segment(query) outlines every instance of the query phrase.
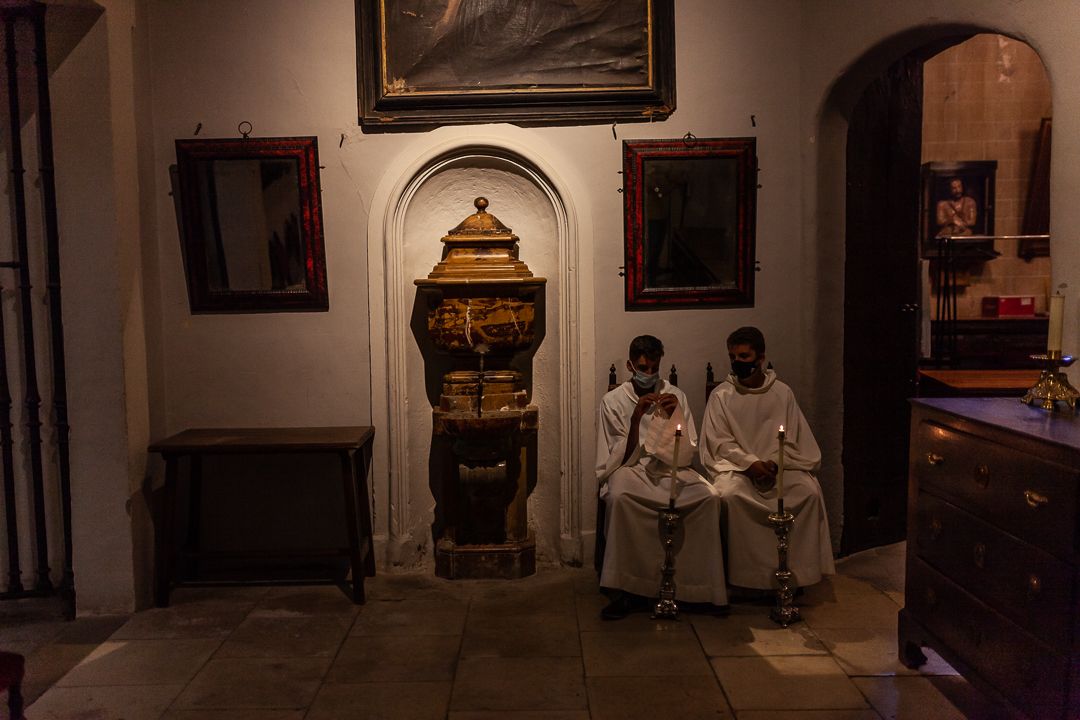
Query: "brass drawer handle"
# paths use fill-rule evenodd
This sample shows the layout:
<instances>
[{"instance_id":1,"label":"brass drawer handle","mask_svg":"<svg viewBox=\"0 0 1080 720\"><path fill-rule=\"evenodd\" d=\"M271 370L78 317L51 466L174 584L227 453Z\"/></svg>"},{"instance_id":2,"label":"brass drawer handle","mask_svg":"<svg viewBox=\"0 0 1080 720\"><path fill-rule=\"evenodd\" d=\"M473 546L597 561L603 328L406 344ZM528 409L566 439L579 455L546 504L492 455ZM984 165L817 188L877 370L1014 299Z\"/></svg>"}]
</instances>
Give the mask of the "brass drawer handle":
<instances>
[{"instance_id":1,"label":"brass drawer handle","mask_svg":"<svg viewBox=\"0 0 1080 720\"><path fill-rule=\"evenodd\" d=\"M935 608L938 603L938 597L936 591L932 588L926 588L925 593L925 598L927 605L931 608Z\"/></svg>"},{"instance_id":2,"label":"brass drawer handle","mask_svg":"<svg viewBox=\"0 0 1080 720\"><path fill-rule=\"evenodd\" d=\"M1034 598L1040 595L1042 587L1041 580L1038 575L1031 574L1028 579L1028 593L1030 597Z\"/></svg>"},{"instance_id":3,"label":"brass drawer handle","mask_svg":"<svg viewBox=\"0 0 1080 720\"><path fill-rule=\"evenodd\" d=\"M933 452L928 452L926 456L927 462L932 466L938 466L943 464L945 460L944 457Z\"/></svg>"},{"instance_id":4,"label":"brass drawer handle","mask_svg":"<svg viewBox=\"0 0 1080 720\"><path fill-rule=\"evenodd\" d=\"M1024 496L1025 500L1030 507L1037 508L1048 504L1049 500L1045 495L1031 490L1024 490Z\"/></svg>"},{"instance_id":5,"label":"brass drawer handle","mask_svg":"<svg viewBox=\"0 0 1080 720\"><path fill-rule=\"evenodd\" d=\"M943 525L940 519L935 517L931 520L930 527L930 535L931 539L936 540L940 537L943 529Z\"/></svg>"},{"instance_id":6,"label":"brass drawer handle","mask_svg":"<svg viewBox=\"0 0 1080 720\"><path fill-rule=\"evenodd\" d=\"M974 470L974 478L976 485L982 488L986 488L988 486L990 479L990 471L988 465L979 463Z\"/></svg>"},{"instance_id":7,"label":"brass drawer handle","mask_svg":"<svg viewBox=\"0 0 1080 720\"><path fill-rule=\"evenodd\" d=\"M984 543L978 541L973 548L973 561L976 567L983 570L985 567L986 547Z\"/></svg>"}]
</instances>

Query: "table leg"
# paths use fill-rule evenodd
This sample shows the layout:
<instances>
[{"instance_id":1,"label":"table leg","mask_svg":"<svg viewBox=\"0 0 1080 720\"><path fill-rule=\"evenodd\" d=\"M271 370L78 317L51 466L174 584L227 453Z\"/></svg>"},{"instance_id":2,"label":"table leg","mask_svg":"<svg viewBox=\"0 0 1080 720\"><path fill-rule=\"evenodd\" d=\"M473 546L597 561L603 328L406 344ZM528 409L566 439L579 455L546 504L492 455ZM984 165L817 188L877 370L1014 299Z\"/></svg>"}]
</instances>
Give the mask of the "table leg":
<instances>
[{"instance_id":1,"label":"table leg","mask_svg":"<svg viewBox=\"0 0 1080 720\"><path fill-rule=\"evenodd\" d=\"M353 591L352 596L353 603L364 604L364 585L365 571L359 545L359 530L357 514L357 501L355 489L355 476L354 461L352 455L349 451L342 451L340 455L342 466L342 479L348 534Z\"/></svg>"},{"instance_id":2,"label":"table leg","mask_svg":"<svg viewBox=\"0 0 1080 720\"><path fill-rule=\"evenodd\" d=\"M174 516L178 457L169 455L165 457L165 479L159 513L155 527L155 584L154 599L156 607L168 607L170 589L174 568Z\"/></svg>"},{"instance_id":3,"label":"table leg","mask_svg":"<svg viewBox=\"0 0 1080 720\"><path fill-rule=\"evenodd\" d=\"M374 577L376 573L374 544L369 490L370 470L372 460L373 440L369 440L359 451L360 455L359 462L355 464L355 485L359 508L358 507L361 538L367 540L367 550L365 556L365 568L367 576Z\"/></svg>"},{"instance_id":4,"label":"table leg","mask_svg":"<svg viewBox=\"0 0 1080 720\"><path fill-rule=\"evenodd\" d=\"M201 455L194 454L189 457L190 469L189 475L190 479L188 511L188 526L185 547L189 565L185 570L193 578L198 578L199 566L198 553L201 548L200 538L201 522L201 514L202 474L201 470L202 460Z\"/></svg>"}]
</instances>

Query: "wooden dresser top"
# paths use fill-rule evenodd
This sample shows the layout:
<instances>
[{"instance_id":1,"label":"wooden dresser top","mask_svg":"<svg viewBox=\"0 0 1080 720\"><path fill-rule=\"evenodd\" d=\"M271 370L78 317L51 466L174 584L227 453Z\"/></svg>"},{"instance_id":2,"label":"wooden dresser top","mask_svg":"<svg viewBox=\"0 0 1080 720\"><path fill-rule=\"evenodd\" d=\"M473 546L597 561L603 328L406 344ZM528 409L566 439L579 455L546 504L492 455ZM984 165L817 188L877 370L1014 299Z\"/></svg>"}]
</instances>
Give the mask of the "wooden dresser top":
<instances>
[{"instance_id":1,"label":"wooden dresser top","mask_svg":"<svg viewBox=\"0 0 1080 720\"><path fill-rule=\"evenodd\" d=\"M931 408L962 418L996 427L1035 439L1059 445L1080 452L1080 417L1061 412L1051 412L1024 404L1015 398L958 397L954 398L920 398L911 400L913 405Z\"/></svg>"}]
</instances>

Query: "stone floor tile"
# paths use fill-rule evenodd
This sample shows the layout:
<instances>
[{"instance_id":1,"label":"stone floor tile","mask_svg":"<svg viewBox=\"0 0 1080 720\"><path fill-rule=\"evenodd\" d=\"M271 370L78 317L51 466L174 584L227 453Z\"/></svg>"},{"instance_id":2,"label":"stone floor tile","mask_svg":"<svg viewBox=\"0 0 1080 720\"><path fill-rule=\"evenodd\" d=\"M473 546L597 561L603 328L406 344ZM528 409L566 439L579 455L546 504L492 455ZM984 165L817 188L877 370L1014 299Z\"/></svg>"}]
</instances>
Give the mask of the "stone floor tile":
<instances>
[{"instance_id":1,"label":"stone floor tile","mask_svg":"<svg viewBox=\"0 0 1080 720\"><path fill-rule=\"evenodd\" d=\"M183 685L139 686L63 687L51 688L26 710L26 717L35 720L93 720L104 719L113 720L119 718L126 720L158 720L183 688Z\"/></svg>"},{"instance_id":2,"label":"stone floor tile","mask_svg":"<svg viewBox=\"0 0 1080 720\"><path fill-rule=\"evenodd\" d=\"M449 635L460 636L463 632L468 606L467 600L454 602L409 599L400 601L392 600L369 600L361 609L351 630L351 635Z\"/></svg>"},{"instance_id":3,"label":"stone floor tile","mask_svg":"<svg viewBox=\"0 0 1080 720\"><path fill-rule=\"evenodd\" d=\"M470 610L490 616L507 615L573 613L575 593L572 579L563 574L549 573L511 581L485 581L477 587L483 591L475 594L470 605Z\"/></svg>"},{"instance_id":4,"label":"stone floor tile","mask_svg":"<svg viewBox=\"0 0 1080 720\"><path fill-rule=\"evenodd\" d=\"M315 700L306 716L306 720L338 720L342 718L353 720L441 720L446 717L452 686L451 682L411 682L407 683L350 684L324 685Z\"/></svg>"},{"instance_id":5,"label":"stone floor tile","mask_svg":"<svg viewBox=\"0 0 1080 720\"><path fill-rule=\"evenodd\" d=\"M678 718L682 720L720 720L734 716L715 677L589 677L586 681L592 720L653 720L657 718Z\"/></svg>"},{"instance_id":6,"label":"stone floor tile","mask_svg":"<svg viewBox=\"0 0 1080 720\"><path fill-rule=\"evenodd\" d=\"M302 616L279 617L253 614L244 620L228 638L217 652L215 657L334 657L348 633L353 619L346 615Z\"/></svg>"},{"instance_id":7,"label":"stone floor tile","mask_svg":"<svg viewBox=\"0 0 1080 720\"><path fill-rule=\"evenodd\" d=\"M670 632L692 633L692 626L688 619L691 615L683 612L677 621L651 619L649 608L642 608L631 613L625 618L614 621L603 620L600 616L600 612L610 601L604 596L598 593L594 595L577 595L575 600L579 630L583 632L589 631L602 632L648 631L660 626Z\"/></svg>"},{"instance_id":8,"label":"stone floor tile","mask_svg":"<svg viewBox=\"0 0 1080 720\"><path fill-rule=\"evenodd\" d=\"M788 711L766 710L748 710L740 711L737 715L737 720L881 720L881 716L874 709L864 709L862 710L794 710Z\"/></svg>"},{"instance_id":9,"label":"stone floor tile","mask_svg":"<svg viewBox=\"0 0 1080 720\"><path fill-rule=\"evenodd\" d=\"M174 709L304 708L310 705L330 663L329 659L302 658L290 659L242 659L224 658L211 660L195 677L176 701Z\"/></svg>"},{"instance_id":10,"label":"stone floor tile","mask_svg":"<svg viewBox=\"0 0 1080 720\"><path fill-rule=\"evenodd\" d=\"M693 616L691 621L706 654L710 656L757 656L813 654L826 654L826 649L805 623L795 623L785 629L770 619L768 608L760 607L741 606L733 607L729 617Z\"/></svg>"},{"instance_id":11,"label":"stone floor tile","mask_svg":"<svg viewBox=\"0 0 1080 720\"><path fill-rule=\"evenodd\" d=\"M97 648L96 644L81 645L66 643L50 643L39 648L26 658L25 675L23 683L24 702L28 705L33 702ZM0 707L3 707L3 700L0 700Z\"/></svg>"},{"instance_id":12,"label":"stone floor tile","mask_svg":"<svg viewBox=\"0 0 1080 720\"><path fill-rule=\"evenodd\" d=\"M253 610L252 615L262 617L281 617L339 615L351 618L357 614L362 606L355 604L338 586L320 586L271 587Z\"/></svg>"},{"instance_id":13,"label":"stone floor tile","mask_svg":"<svg viewBox=\"0 0 1080 720\"><path fill-rule=\"evenodd\" d=\"M447 715L447 720L590 720L590 714L586 709L577 711L459 711L452 711Z\"/></svg>"},{"instance_id":14,"label":"stone floor tile","mask_svg":"<svg viewBox=\"0 0 1080 720\"><path fill-rule=\"evenodd\" d=\"M189 604L214 605L251 606L256 603L268 594L272 588L265 585L238 585L215 584L199 586L183 586L173 589L170 594L170 606L175 607Z\"/></svg>"},{"instance_id":15,"label":"stone floor tile","mask_svg":"<svg viewBox=\"0 0 1080 720\"><path fill-rule=\"evenodd\" d=\"M565 612L557 615L539 614L526 616L497 614L493 616L485 612L471 608L466 623L461 652L462 657L491 657L558 656L579 657L581 653L580 638L575 614Z\"/></svg>"},{"instance_id":16,"label":"stone floor tile","mask_svg":"<svg viewBox=\"0 0 1080 720\"><path fill-rule=\"evenodd\" d=\"M802 589L803 593L797 599L797 604L804 607L815 606L824 602L835 602L855 596L875 595L881 592L870 582L863 579L838 574L824 577L820 582Z\"/></svg>"},{"instance_id":17,"label":"stone floor tile","mask_svg":"<svg viewBox=\"0 0 1080 720\"><path fill-rule=\"evenodd\" d=\"M750 709L770 710L821 709L860 709L868 706L864 697L835 661L828 656L773 656L764 658L746 657L720 657L712 659L712 665L731 705L737 712Z\"/></svg>"},{"instance_id":18,"label":"stone floor tile","mask_svg":"<svg viewBox=\"0 0 1080 720\"><path fill-rule=\"evenodd\" d=\"M677 675L706 676L711 674L708 662L697 639L693 634L680 631L673 631L659 623L656 627L638 632L581 632L581 640L586 675L590 677L611 676L672 676Z\"/></svg>"},{"instance_id":19,"label":"stone floor tile","mask_svg":"<svg viewBox=\"0 0 1080 720\"><path fill-rule=\"evenodd\" d=\"M454 711L582 710L587 708L587 703L581 658L464 658L460 661L449 708Z\"/></svg>"},{"instance_id":20,"label":"stone floor tile","mask_svg":"<svg viewBox=\"0 0 1080 720\"><path fill-rule=\"evenodd\" d=\"M355 636L347 639L333 662L327 678L327 683L453 681L462 639L458 636L440 635L424 636Z\"/></svg>"},{"instance_id":21,"label":"stone floor tile","mask_svg":"<svg viewBox=\"0 0 1080 720\"><path fill-rule=\"evenodd\" d=\"M255 603L241 603L193 602L174 605L167 608L155 608L137 613L111 635L111 640L224 638L232 632L248 614Z\"/></svg>"},{"instance_id":22,"label":"stone floor tile","mask_svg":"<svg viewBox=\"0 0 1080 720\"><path fill-rule=\"evenodd\" d=\"M962 676L948 677L907 677L853 678L854 683L885 720L961 720L965 718L977 718L981 720L1005 720L1014 717L978 692Z\"/></svg>"},{"instance_id":23,"label":"stone floor tile","mask_svg":"<svg viewBox=\"0 0 1080 720\"><path fill-rule=\"evenodd\" d=\"M885 631L896 629L898 608L891 598L875 589L872 593L854 596L843 596L837 601L827 601L814 604L801 604L800 608L803 620L814 630L822 628L873 628Z\"/></svg>"},{"instance_id":24,"label":"stone floor tile","mask_svg":"<svg viewBox=\"0 0 1080 720\"><path fill-rule=\"evenodd\" d=\"M122 685L160 685L185 684L193 678L222 642L216 639L177 639L173 640L137 640L123 641L109 640L100 645L61 679L57 684L62 687Z\"/></svg>"},{"instance_id":25,"label":"stone floor tile","mask_svg":"<svg viewBox=\"0 0 1080 720\"><path fill-rule=\"evenodd\" d=\"M213 710L169 710L160 720L304 720L306 710L241 709Z\"/></svg>"},{"instance_id":26,"label":"stone floor tile","mask_svg":"<svg viewBox=\"0 0 1080 720\"><path fill-rule=\"evenodd\" d=\"M929 648L924 649L928 659L927 663L917 669L908 669L898 661L896 631L870 628L818 628L814 632L849 676L920 675L957 675L956 671Z\"/></svg>"},{"instance_id":27,"label":"stone floor tile","mask_svg":"<svg viewBox=\"0 0 1080 720\"><path fill-rule=\"evenodd\" d=\"M83 645L92 643L97 644L106 640L129 620L131 615L108 615L78 618L63 625L53 641L54 643Z\"/></svg>"}]
</instances>

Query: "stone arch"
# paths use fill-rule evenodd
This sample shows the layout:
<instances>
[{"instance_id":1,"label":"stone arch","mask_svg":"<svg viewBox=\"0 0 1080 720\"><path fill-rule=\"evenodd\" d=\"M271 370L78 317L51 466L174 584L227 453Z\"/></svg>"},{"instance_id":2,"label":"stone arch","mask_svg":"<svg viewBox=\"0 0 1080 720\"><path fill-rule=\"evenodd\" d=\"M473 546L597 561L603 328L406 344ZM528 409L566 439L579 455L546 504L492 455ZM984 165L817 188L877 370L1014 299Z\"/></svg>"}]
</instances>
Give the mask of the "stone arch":
<instances>
[{"instance_id":1,"label":"stone arch","mask_svg":"<svg viewBox=\"0 0 1080 720\"><path fill-rule=\"evenodd\" d=\"M587 447L593 429L579 403L593 394L593 378L575 369L592 366L592 285L579 282L593 263L581 250L580 238L589 236L590 214L574 205L572 198L581 189L554 169L549 159L560 155L517 128L496 127L483 137L459 128L432 135L451 135L406 154L386 172L376 193L368 223L369 288L372 370L372 418L378 432L373 467L376 502L377 556L396 566L422 566L431 559L429 525L434 502L427 487L427 437L415 437L407 415L411 404L427 402L407 389L412 338L409 326L414 278L405 274L405 235L407 221L426 185L449 169L472 168L507 172L530 184L547 205L557 244L557 266L553 274L558 288L556 323L548 325L547 338L557 337L557 420L548 413L548 422L557 422L556 461L550 480L558 475L558 494L548 493L545 517L538 520L558 527L543 527L546 544L537 543L542 558L577 564L582 558L582 478L581 447ZM471 208L463 208L443 232L465 216ZM429 240L437 248L438 234ZM531 240L523 235L523 248Z\"/></svg>"}]
</instances>

